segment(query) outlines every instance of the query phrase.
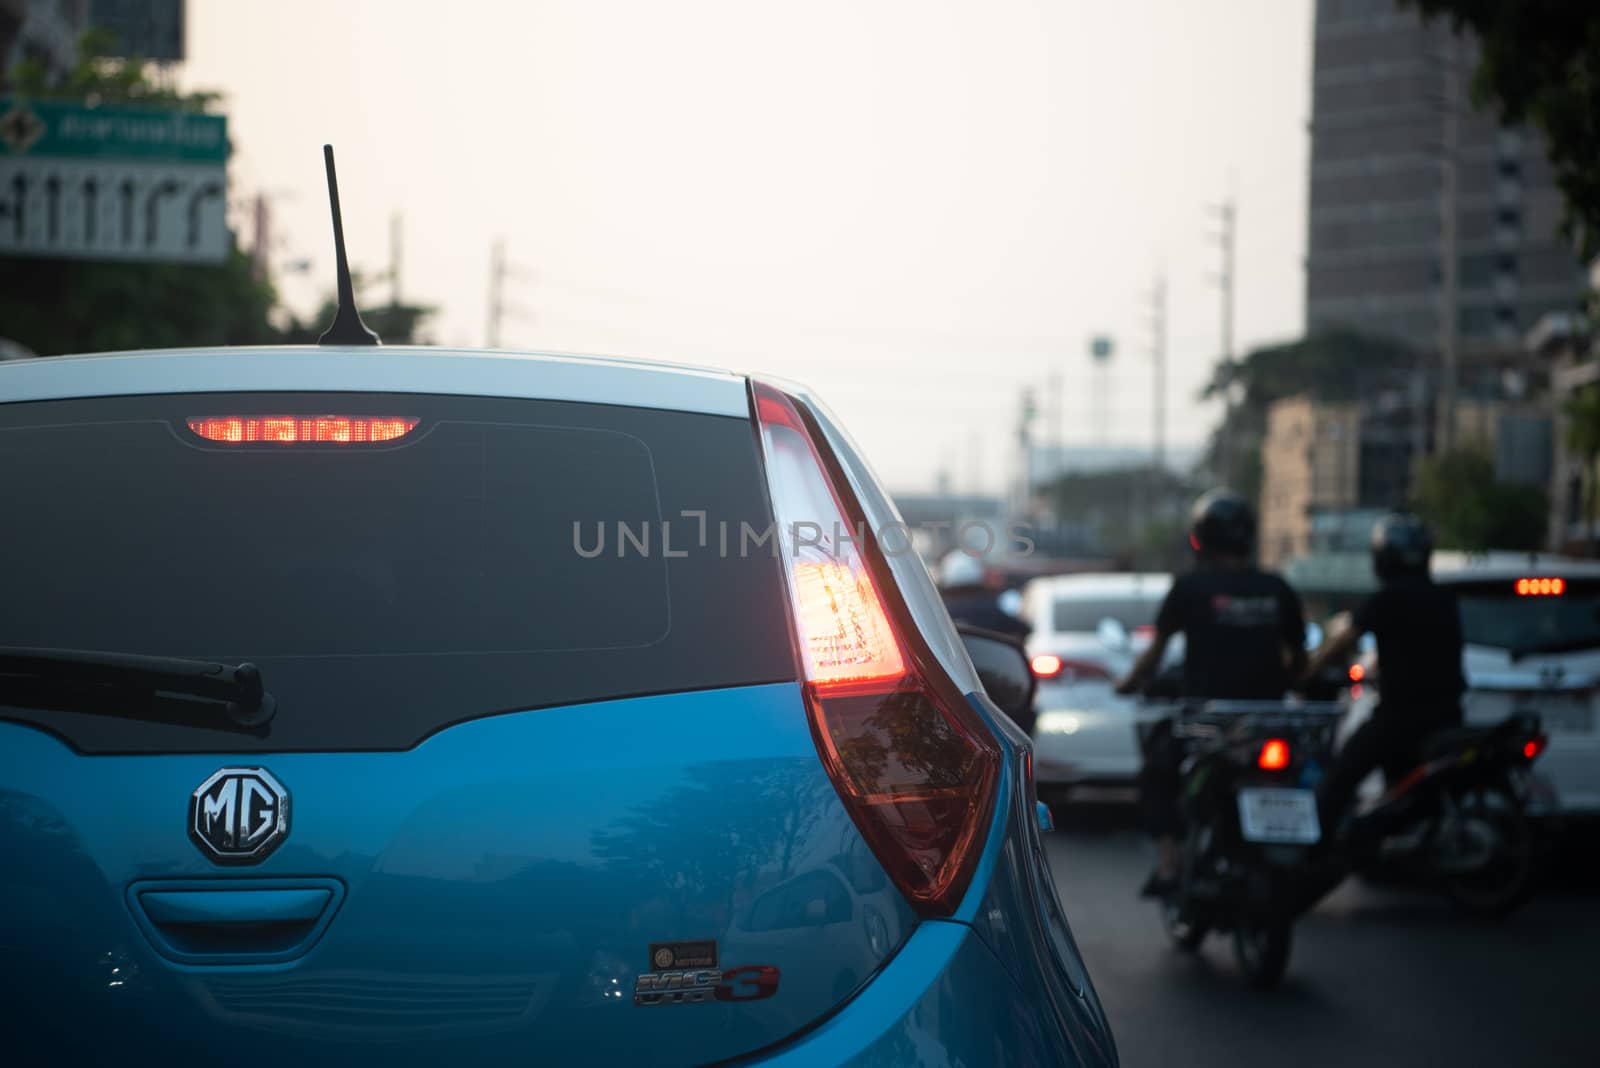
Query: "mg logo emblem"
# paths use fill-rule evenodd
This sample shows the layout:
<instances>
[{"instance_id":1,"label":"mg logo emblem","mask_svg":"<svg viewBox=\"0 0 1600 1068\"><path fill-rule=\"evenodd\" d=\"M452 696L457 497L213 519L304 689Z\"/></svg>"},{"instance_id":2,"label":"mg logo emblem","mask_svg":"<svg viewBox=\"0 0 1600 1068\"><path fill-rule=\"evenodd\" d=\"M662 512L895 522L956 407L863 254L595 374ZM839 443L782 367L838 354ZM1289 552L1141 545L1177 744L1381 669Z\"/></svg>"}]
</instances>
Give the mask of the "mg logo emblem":
<instances>
[{"instance_id":1,"label":"mg logo emblem","mask_svg":"<svg viewBox=\"0 0 1600 1068\"><path fill-rule=\"evenodd\" d=\"M192 795L189 813L190 835L202 852L217 863L234 864L257 863L271 853L287 835L289 827L289 795L281 784L263 768L222 768L207 778Z\"/></svg>"}]
</instances>

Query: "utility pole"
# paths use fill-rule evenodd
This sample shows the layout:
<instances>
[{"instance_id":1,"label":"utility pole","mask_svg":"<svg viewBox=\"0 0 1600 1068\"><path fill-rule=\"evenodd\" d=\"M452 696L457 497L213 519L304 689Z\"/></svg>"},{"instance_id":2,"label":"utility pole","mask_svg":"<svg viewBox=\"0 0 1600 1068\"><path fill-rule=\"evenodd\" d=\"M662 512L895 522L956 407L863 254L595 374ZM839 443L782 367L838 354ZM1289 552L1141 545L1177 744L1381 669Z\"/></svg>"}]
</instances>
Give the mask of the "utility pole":
<instances>
[{"instance_id":1,"label":"utility pole","mask_svg":"<svg viewBox=\"0 0 1600 1068\"><path fill-rule=\"evenodd\" d=\"M1059 475L1062 467L1063 443L1062 433L1063 423L1063 386L1062 377L1059 371L1054 371L1048 376L1049 410L1049 457L1050 473L1052 477Z\"/></svg>"},{"instance_id":2,"label":"utility pole","mask_svg":"<svg viewBox=\"0 0 1600 1068\"><path fill-rule=\"evenodd\" d=\"M1091 422L1093 443L1096 447L1105 448L1109 442L1108 429L1111 403L1110 396L1110 362L1114 354L1115 344L1111 337L1104 335L1096 335L1090 339L1089 350L1093 368L1091 382Z\"/></svg>"},{"instance_id":3,"label":"utility pole","mask_svg":"<svg viewBox=\"0 0 1600 1068\"><path fill-rule=\"evenodd\" d=\"M498 349L500 344L501 325L504 314L503 289L506 272L503 239L497 239L492 243L488 293L489 298L486 334L486 349Z\"/></svg>"},{"instance_id":4,"label":"utility pole","mask_svg":"<svg viewBox=\"0 0 1600 1068\"><path fill-rule=\"evenodd\" d=\"M1441 378L1439 392L1440 413L1438 451L1448 451L1453 445L1455 436L1458 365L1458 296L1457 207L1458 198L1457 151L1459 136L1459 108L1460 88L1456 34L1446 32L1441 59L1442 87L1442 120L1440 156L1440 248L1439 339Z\"/></svg>"},{"instance_id":5,"label":"utility pole","mask_svg":"<svg viewBox=\"0 0 1600 1068\"><path fill-rule=\"evenodd\" d=\"M398 307L401 303L402 220L401 214L397 212L391 215L390 236L390 258L389 273L391 306Z\"/></svg>"},{"instance_id":6,"label":"utility pole","mask_svg":"<svg viewBox=\"0 0 1600 1068\"><path fill-rule=\"evenodd\" d=\"M249 255L251 262L251 273L254 280L259 281L267 280L270 272L271 235L270 204L266 194L258 192L253 200L253 240Z\"/></svg>"},{"instance_id":7,"label":"utility pole","mask_svg":"<svg viewBox=\"0 0 1600 1068\"><path fill-rule=\"evenodd\" d=\"M1223 392L1224 406L1222 427L1218 440L1219 479L1226 484L1233 478L1235 435L1232 380L1234 369L1234 329L1236 202L1230 197L1214 208L1219 218L1220 230L1216 237L1221 251L1221 271L1217 278L1221 299L1221 358L1226 386Z\"/></svg>"},{"instance_id":8,"label":"utility pole","mask_svg":"<svg viewBox=\"0 0 1600 1068\"><path fill-rule=\"evenodd\" d=\"M1037 412L1033 387L1029 386L1022 389L1017 435L1020 454L1020 467L1021 483L1016 515L1027 516L1032 514L1034 469L1032 453L1033 438L1032 425Z\"/></svg>"},{"instance_id":9,"label":"utility pole","mask_svg":"<svg viewBox=\"0 0 1600 1068\"><path fill-rule=\"evenodd\" d=\"M1158 274L1151 295L1151 325L1152 335L1150 352L1153 366L1152 430L1153 452L1153 465L1158 474L1165 462L1166 428L1167 412L1166 403L1167 351L1167 295L1165 274Z\"/></svg>"},{"instance_id":10,"label":"utility pole","mask_svg":"<svg viewBox=\"0 0 1600 1068\"><path fill-rule=\"evenodd\" d=\"M968 491L974 496L980 496L983 492L982 438L977 431L971 431L968 436L967 449L968 477Z\"/></svg>"}]
</instances>

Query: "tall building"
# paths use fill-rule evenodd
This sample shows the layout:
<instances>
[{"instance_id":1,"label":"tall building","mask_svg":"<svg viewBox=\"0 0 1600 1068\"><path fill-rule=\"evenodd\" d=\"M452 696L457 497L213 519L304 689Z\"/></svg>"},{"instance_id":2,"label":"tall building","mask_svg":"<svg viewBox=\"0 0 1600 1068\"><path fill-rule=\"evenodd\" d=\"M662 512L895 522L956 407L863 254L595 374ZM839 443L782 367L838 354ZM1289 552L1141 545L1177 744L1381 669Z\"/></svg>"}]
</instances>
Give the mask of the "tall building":
<instances>
[{"instance_id":1,"label":"tall building","mask_svg":"<svg viewBox=\"0 0 1600 1068\"><path fill-rule=\"evenodd\" d=\"M1571 245L1557 233L1563 207L1539 138L1531 129L1502 129L1492 114L1475 111L1468 94L1478 55L1473 41L1454 38L1444 20L1428 24L1392 0L1317 0L1315 17L1309 236L1306 283L1308 329L1337 324L1404 340L1425 356L1438 353L1442 159L1447 64L1454 63L1458 122L1456 218L1458 279L1459 353L1465 365L1516 352L1519 338L1547 312L1572 310L1584 290L1585 275ZM1463 389L1470 393L1474 375L1463 373Z\"/></svg>"}]
</instances>

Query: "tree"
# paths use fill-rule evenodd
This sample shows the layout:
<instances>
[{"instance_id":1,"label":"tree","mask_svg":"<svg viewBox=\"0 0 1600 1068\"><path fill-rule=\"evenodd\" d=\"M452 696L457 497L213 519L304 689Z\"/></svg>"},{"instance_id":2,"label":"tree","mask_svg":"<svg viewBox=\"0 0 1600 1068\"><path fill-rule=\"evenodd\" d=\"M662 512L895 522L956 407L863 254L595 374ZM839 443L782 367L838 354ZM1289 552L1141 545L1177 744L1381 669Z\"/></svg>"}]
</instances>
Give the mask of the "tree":
<instances>
[{"instance_id":1,"label":"tree","mask_svg":"<svg viewBox=\"0 0 1600 1068\"><path fill-rule=\"evenodd\" d=\"M1416 364L1416 353L1402 343L1342 328L1321 330L1295 341L1256 348L1234 363L1219 362L1202 393L1202 399L1219 399L1231 393L1238 408L1263 412L1273 401L1307 393L1320 401L1334 403L1358 400L1385 386L1399 387Z\"/></svg>"},{"instance_id":2,"label":"tree","mask_svg":"<svg viewBox=\"0 0 1600 1068\"><path fill-rule=\"evenodd\" d=\"M6 334L40 355L156 347L266 343L278 338L267 317L276 300L271 286L253 277L247 256L232 246L221 265L124 263L67 259L0 258L0 320ZM79 59L60 86L46 85L43 66L26 60L13 69L12 82L19 93L36 97L69 97L92 103L133 103L202 110L217 97L210 93L181 94L148 81L143 62L110 57L114 39L102 31L89 31L79 42Z\"/></svg>"},{"instance_id":3,"label":"tree","mask_svg":"<svg viewBox=\"0 0 1600 1068\"><path fill-rule=\"evenodd\" d=\"M1482 44L1481 59L1473 81L1474 99L1480 106L1493 105L1503 123L1529 122L1544 134L1550 161L1567 206L1566 230L1577 239L1585 260L1600 254L1600 6L1589 0L1398 0L1403 7L1418 9L1426 19L1447 18L1457 31L1470 30Z\"/></svg>"},{"instance_id":4,"label":"tree","mask_svg":"<svg viewBox=\"0 0 1600 1068\"><path fill-rule=\"evenodd\" d=\"M10 91L23 97L76 99L92 105L103 103L134 104L203 111L221 98L219 92L184 92L152 82L146 75L146 62L138 57L117 56L117 37L112 31L92 27L79 37L76 49L76 62L61 81L53 83L49 80L47 67L42 61L30 58L19 61L9 72Z\"/></svg>"},{"instance_id":5,"label":"tree","mask_svg":"<svg viewBox=\"0 0 1600 1068\"><path fill-rule=\"evenodd\" d=\"M1125 554L1134 567L1171 571L1185 560L1186 509L1199 491L1193 480L1166 469L1154 470L1145 466L1129 466L1098 471L1066 473L1043 490L1058 521L1090 528L1095 548Z\"/></svg>"},{"instance_id":6,"label":"tree","mask_svg":"<svg viewBox=\"0 0 1600 1068\"><path fill-rule=\"evenodd\" d=\"M352 281L362 319L370 329L377 333L384 344L433 344L424 331L425 324L438 310L428 305L383 303L369 304L362 298L368 282L357 272L353 272ZM318 311L309 319L304 321L292 317L279 336L280 341L290 344L314 344L333 321L337 308L336 299L330 294L323 301Z\"/></svg>"},{"instance_id":7,"label":"tree","mask_svg":"<svg viewBox=\"0 0 1600 1068\"><path fill-rule=\"evenodd\" d=\"M1569 418L1566 446L1584 460L1582 477L1583 509L1586 524L1585 539L1586 551L1592 553L1595 540L1596 484L1596 466L1600 459L1600 389L1591 388L1574 393L1566 402L1566 414Z\"/></svg>"},{"instance_id":8,"label":"tree","mask_svg":"<svg viewBox=\"0 0 1600 1068\"><path fill-rule=\"evenodd\" d=\"M1547 515L1546 492L1539 486L1496 481L1493 458L1484 449L1464 448L1432 455L1419 465L1414 494L1414 509L1433 526L1441 547L1476 552L1495 550L1536 551L1543 546Z\"/></svg>"},{"instance_id":9,"label":"tree","mask_svg":"<svg viewBox=\"0 0 1600 1068\"><path fill-rule=\"evenodd\" d=\"M1231 424L1214 432L1204 465L1220 480L1255 501L1259 494L1262 468L1261 453L1269 407L1275 401L1303 394L1327 403L1354 402L1385 391L1405 388L1418 362L1417 354L1404 344L1340 327L1318 331L1295 341L1256 348L1234 363L1218 362L1200 397L1207 400L1226 398L1233 400ZM1229 470L1221 470L1221 438L1225 430L1232 435L1234 460Z\"/></svg>"}]
</instances>

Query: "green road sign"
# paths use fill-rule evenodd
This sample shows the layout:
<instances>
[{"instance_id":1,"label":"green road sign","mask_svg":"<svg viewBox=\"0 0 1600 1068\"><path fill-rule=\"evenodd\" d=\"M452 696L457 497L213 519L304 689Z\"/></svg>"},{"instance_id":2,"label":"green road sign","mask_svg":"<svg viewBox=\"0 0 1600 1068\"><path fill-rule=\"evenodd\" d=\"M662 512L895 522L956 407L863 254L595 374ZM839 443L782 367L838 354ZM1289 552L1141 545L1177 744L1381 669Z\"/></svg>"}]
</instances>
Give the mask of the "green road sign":
<instances>
[{"instance_id":1,"label":"green road sign","mask_svg":"<svg viewBox=\"0 0 1600 1068\"><path fill-rule=\"evenodd\" d=\"M21 102L0 97L0 154L106 159L136 159L169 162L226 162L228 151L225 116L163 109L132 107L90 107L74 102L46 101Z\"/></svg>"},{"instance_id":2,"label":"green road sign","mask_svg":"<svg viewBox=\"0 0 1600 1068\"><path fill-rule=\"evenodd\" d=\"M227 140L226 117L171 109L122 106L91 107L81 103L0 97L0 255L13 255L203 263L223 260L229 243L225 220Z\"/></svg>"}]
</instances>

